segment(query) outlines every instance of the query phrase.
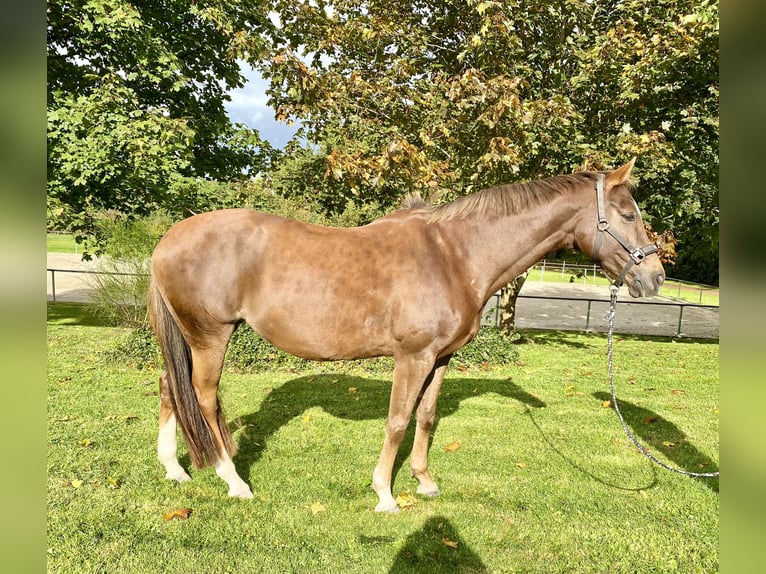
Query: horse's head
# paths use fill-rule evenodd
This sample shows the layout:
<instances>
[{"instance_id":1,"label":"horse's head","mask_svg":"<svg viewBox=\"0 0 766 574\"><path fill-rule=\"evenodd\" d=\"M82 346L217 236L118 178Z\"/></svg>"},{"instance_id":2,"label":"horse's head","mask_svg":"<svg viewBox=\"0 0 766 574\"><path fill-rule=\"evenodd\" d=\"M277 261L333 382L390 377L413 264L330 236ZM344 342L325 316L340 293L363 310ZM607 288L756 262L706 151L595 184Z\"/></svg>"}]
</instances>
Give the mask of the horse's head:
<instances>
[{"instance_id":1,"label":"horse's head","mask_svg":"<svg viewBox=\"0 0 766 574\"><path fill-rule=\"evenodd\" d=\"M594 209L591 216L586 215L581 225L582 232L577 242L579 247L600 263L607 273L620 284L624 280L632 297L656 296L665 278L665 273L653 243L648 238L639 209L629 190L629 176L635 162L635 158L618 169L598 175L592 193Z\"/></svg>"}]
</instances>

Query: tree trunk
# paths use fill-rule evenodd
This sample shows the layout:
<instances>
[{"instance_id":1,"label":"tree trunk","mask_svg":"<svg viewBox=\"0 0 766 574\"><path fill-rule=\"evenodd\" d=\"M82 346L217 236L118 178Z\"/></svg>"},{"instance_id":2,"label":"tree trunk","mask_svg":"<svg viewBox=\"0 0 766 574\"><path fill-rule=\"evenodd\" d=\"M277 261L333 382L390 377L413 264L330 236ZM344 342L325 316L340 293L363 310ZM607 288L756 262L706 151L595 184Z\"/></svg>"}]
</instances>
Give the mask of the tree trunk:
<instances>
[{"instance_id":1,"label":"tree trunk","mask_svg":"<svg viewBox=\"0 0 766 574\"><path fill-rule=\"evenodd\" d=\"M500 304L499 327L502 333L508 336L512 335L515 331L515 320L516 314L515 310L517 298L522 287L530 271L526 271L517 277L501 289L500 300Z\"/></svg>"}]
</instances>

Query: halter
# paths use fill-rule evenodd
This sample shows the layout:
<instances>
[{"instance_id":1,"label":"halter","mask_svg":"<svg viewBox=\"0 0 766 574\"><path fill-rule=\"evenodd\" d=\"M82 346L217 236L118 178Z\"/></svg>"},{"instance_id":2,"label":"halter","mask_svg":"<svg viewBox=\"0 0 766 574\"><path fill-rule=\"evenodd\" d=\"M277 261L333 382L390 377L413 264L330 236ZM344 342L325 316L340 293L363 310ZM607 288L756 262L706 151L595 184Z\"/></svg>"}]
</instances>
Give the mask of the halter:
<instances>
[{"instance_id":1,"label":"halter","mask_svg":"<svg viewBox=\"0 0 766 574\"><path fill-rule=\"evenodd\" d=\"M637 448L641 452L653 462L666 469L676 473L694 477L713 478L719 476L719 472L703 473L692 472L671 466L661 461L650 453L648 449L640 443L632 433L619 408L615 388L613 368L613 343L614 321L616 313L617 293L627 273L634 265L639 265L648 255L658 252L656 244L649 244L639 248L633 248L620 233L611 227L606 219L604 195L605 175L599 172L596 184L598 217L597 232L594 249L593 259L597 260L598 253L604 232L608 233L618 241L629 254L630 258L617 278L610 287L610 310L605 316L609 323L607 338L608 374L613 407L627 436Z\"/></svg>"},{"instance_id":2,"label":"halter","mask_svg":"<svg viewBox=\"0 0 766 574\"><path fill-rule=\"evenodd\" d=\"M598 261L598 252L600 248L604 232L609 234L630 254L630 259L625 265L613 285L617 290L621 286L626 275L633 266L641 263L647 256L657 252L659 248L654 244L648 244L642 247L635 248L615 229L608 222L605 212L604 187L605 189L605 176L602 172L597 175L596 187L598 219L596 236L593 255L593 259Z\"/></svg>"}]
</instances>

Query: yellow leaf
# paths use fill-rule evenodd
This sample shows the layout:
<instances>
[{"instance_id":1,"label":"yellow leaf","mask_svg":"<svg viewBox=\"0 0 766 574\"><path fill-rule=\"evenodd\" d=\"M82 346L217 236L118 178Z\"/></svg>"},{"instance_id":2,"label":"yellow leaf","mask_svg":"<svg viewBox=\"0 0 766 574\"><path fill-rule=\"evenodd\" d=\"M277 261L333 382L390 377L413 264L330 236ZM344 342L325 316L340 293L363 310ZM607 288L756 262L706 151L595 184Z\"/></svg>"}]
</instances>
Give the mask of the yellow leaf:
<instances>
[{"instance_id":1,"label":"yellow leaf","mask_svg":"<svg viewBox=\"0 0 766 574\"><path fill-rule=\"evenodd\" d=\"M119 479L110 476L108 477L107 478L107 483L108 487L112 489L116 489L119 488Z\"/></svg>"},{"instance_id":2,"label":"yellow leaf","mask_svg":"<svg viewBox=\"0 0 766 574\"><path fill-rule=\"evenodd\" d=\"M663 446L668 447L672 447L676 444L670 441L664 441L662 442Z\"/></svg>"},{"instance_id":3,"label":"yellow leaf","mask_svg":"<svg viewBox=\"0 0 766 574\"><path fill-rule=\"evenodd\" d=\"M458 542L454 541L451 540L446 537L443 537L442 540L443 544L449 548L454 549L458 548Z\"/></svg>"},{"instance_id":4,"label":"yellow leaf","mask_svg":"<svg viewBox=\"0 0 766 574\"><path fill-rule=\"evenodd\" d=\"M602 402L602 407L605 408L611 408L612 405L611 400L607 400Z\"/></svg>"},{"instance_id":5,"label":"yellow leaf","mask_svg":"<svg viewBox=\"0 0 766 574\"><path fill-rule=\"evenodd\" d=\"M305 416L302 416L301 420L306 423L310 421L311 419L312 418L308 415L303 415Z\"/></svg>"},{"instance_id":6,"label":"yellow leaf","mask_svg":"<svg viewBox=\"0 0 766 574\"><path fill-rule=\"evenodd\" d=\"M355 387L349 387L348 390L349 393L352 394L356 393L358 389Z\"/></svg>"},{"instance_id":7,"label":"yellow leaf","mask_svg":"<svg viewBox=\"0 0 766 574\"><path fill-rule=\"evenodd\" d=\"M419 503L417 499L408 492L406 492L398 495L395 500L400 508L406 508L411 507Z\"/></svg>"},{"instance_id":8,"label":"yellow leaf","mask_svg":"<svg viewBox=\"0 0 766 574\"><path fill-rule=\"evenodd\" d=\"M180 508L163 515L163 520L167 521L175 519L185 520L189 518L189 517L192 512L192 508Z\"/></svg>"},{"instance_id":9,"label":"yellow leaf","mask_svg":"<svg viewBox=\"0 0 766 574\"><path fill-rule=\"evenodd\" d=\"M320 502L316 502L307 507L309 511L312 515L314 515L326 511L326 507L322 504Z\"/></svg>"},{"instance_id":10,"label":"yellow leaf","mask_svg":"<svg viewBox=\"0 0 766 574\"><path fill-rule=\"evenodd\" d=\"M455 441L449 444L444 447L444 451L447 452L454 452L459 449L461 445L460 442Z\"/></svg>"},{"instance_id":11,"label":"yellow leaf","mask_svg":"<svg viewBox=\"0 0 766 574\"><path fill-rule=\"evenodd\" d=\"M80 488L83 484L83 481L78 479L75 479L71 481L71 485L76 489Z\"/></svg>"},{"instance_id":12,"label":"yellow leaf","mask_svg":"<svg viewBox=\"0 0 766 574\"><path fill-rule=\"evenodd\" d=\"M86 438L81 441L81 445L87 447L92 445L93 443L91 440Z\"/></svg>"},{"instance_id":13,"label":"yellow leaf","mask_svg":"<svg viewBox=\"0 0 766 574\"><path fill-rule=\"evenodd\" d=\"M516 465L519 468L523 469L527 467L526 463L522 462L517 462Z\"/></svg>"}]
</instances>

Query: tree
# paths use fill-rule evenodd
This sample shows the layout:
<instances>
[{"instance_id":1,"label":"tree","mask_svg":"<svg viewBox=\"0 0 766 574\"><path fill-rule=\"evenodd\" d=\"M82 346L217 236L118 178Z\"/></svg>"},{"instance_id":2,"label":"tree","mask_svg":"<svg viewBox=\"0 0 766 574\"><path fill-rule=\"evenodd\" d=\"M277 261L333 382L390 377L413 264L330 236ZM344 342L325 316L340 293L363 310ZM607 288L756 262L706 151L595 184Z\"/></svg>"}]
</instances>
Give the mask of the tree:
<instances>
[{"instance_id":1,"label":"tree","mask_svg":"<svg viewBox=\"0 0 766 574\"><path fill-rule=\"evenodd\" d=\"M180 0L52 0L48 2L47 40L48 94L48 194L49 219L76 232L80 239L95 238L97 214L106 209L126 214L144 214L164 204L177 204L175 189L200 180L241 178L244 172L266 169L273 153L254 131L230 123L223 106L229 89L244 85L237 58L257 58L263 44L258 35L271 25L259 3L234 0L187 2Z\"/></svg>"},{"instance_id":2,"label":"tree","mask_svg":"<svg viewBox=\"0 0 766 574\"><path fill-rule=\"evenodd\" d=\"M270 98L281 119L301 122L300 136L312 143L311 178L324 178L326 206L341 205L349 198L394 206L405 193L417 191L437 202L510 180L531 179L581 169L604 169L639 155L637 197L650 212L649 222L660 232L672 226L679 240L679 253L700 249L717 266L718 6L711 1L619 1L556 0L549 2L470 0L458 3L441 0L392 1L350 0L300 2L272 0L271 9L279 13L281 25L262 70L271 81Z\"/></svg>"}]
</instances>

